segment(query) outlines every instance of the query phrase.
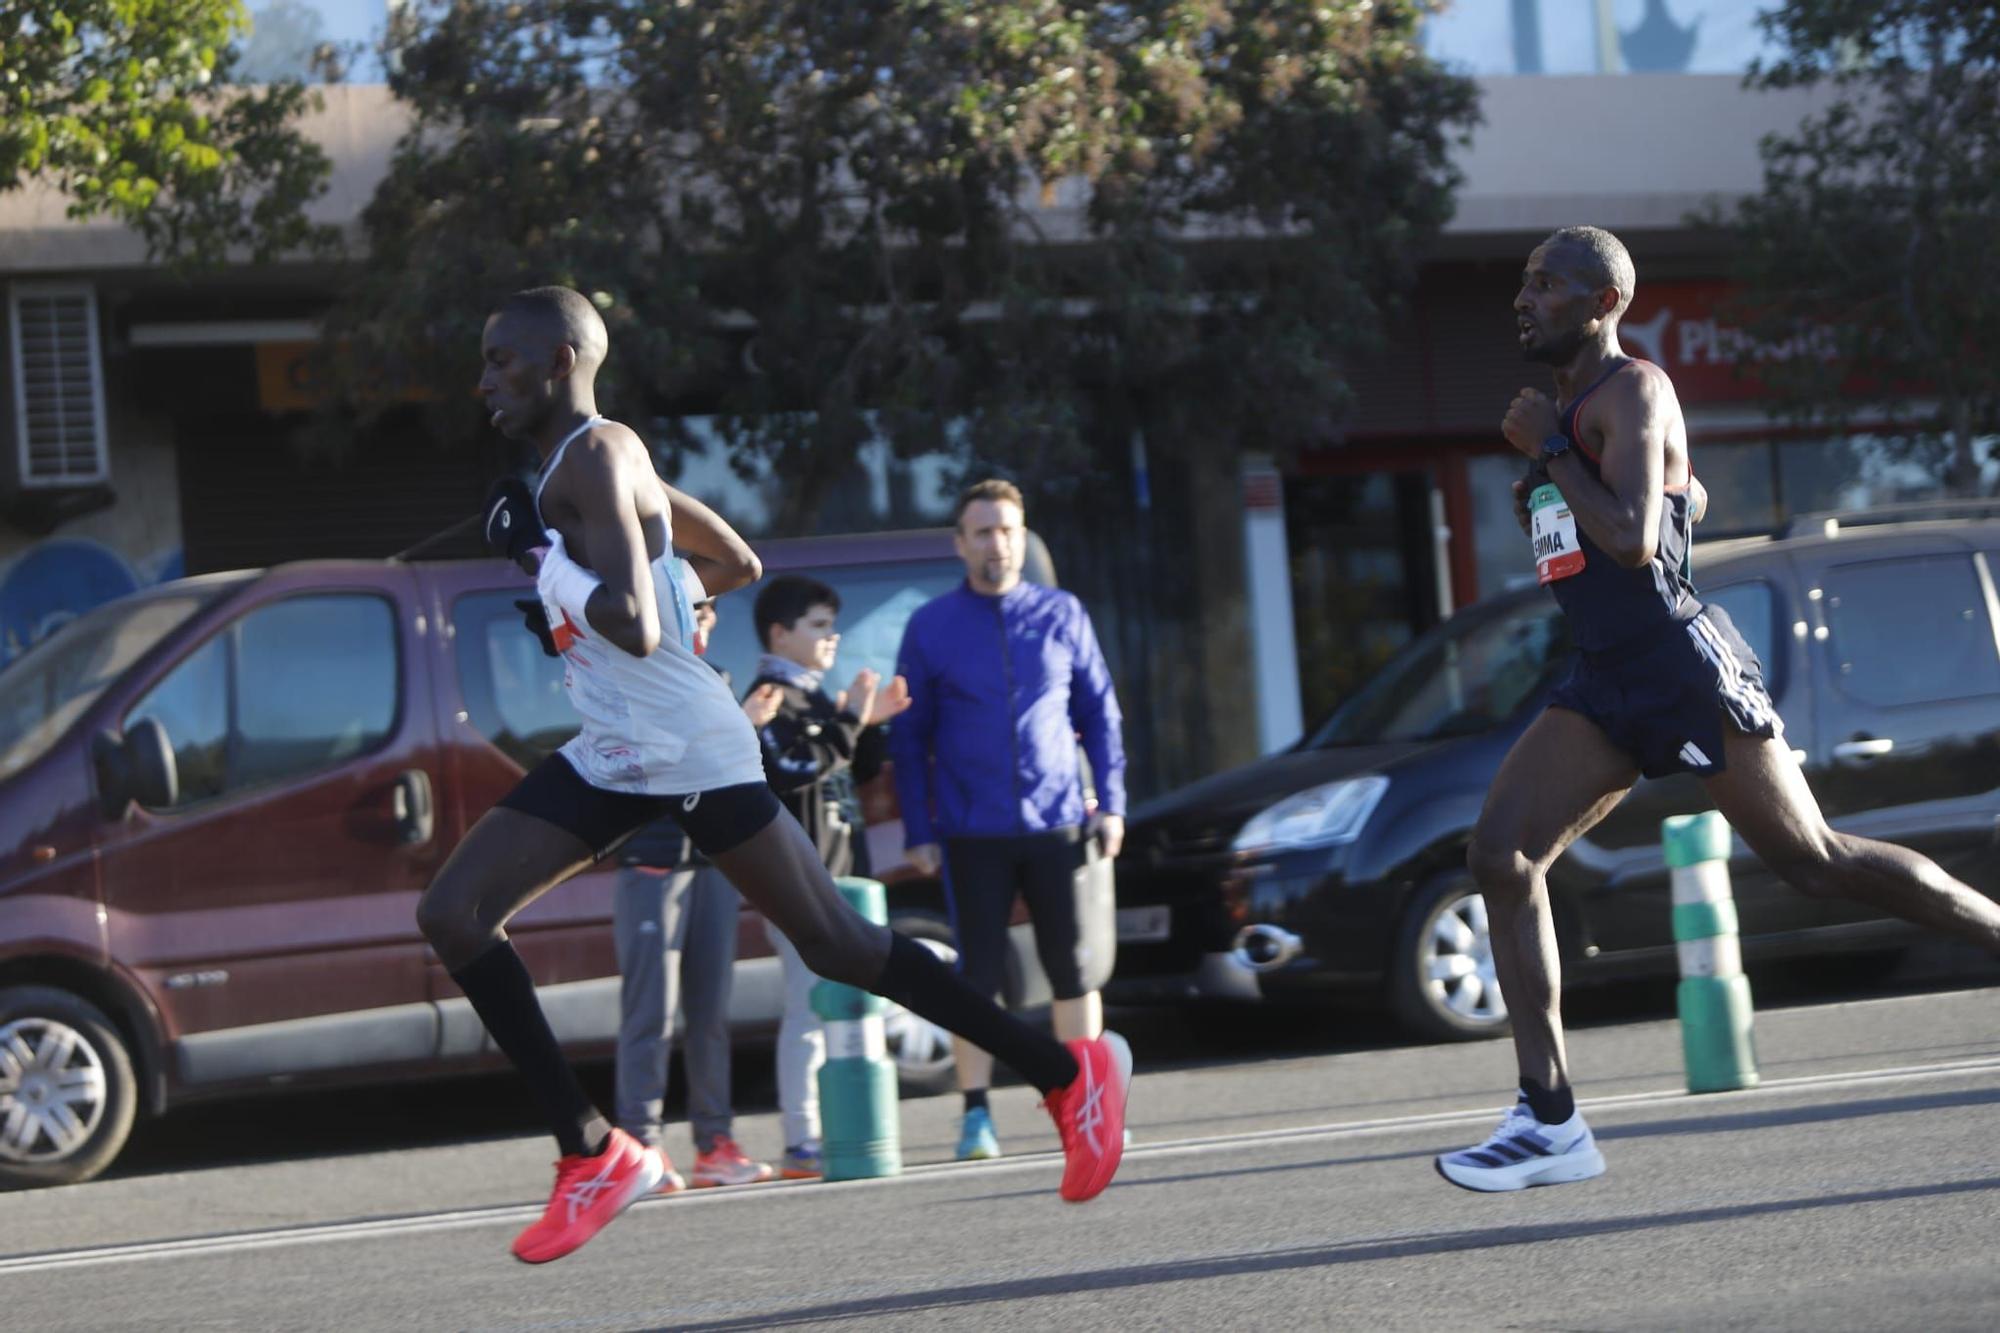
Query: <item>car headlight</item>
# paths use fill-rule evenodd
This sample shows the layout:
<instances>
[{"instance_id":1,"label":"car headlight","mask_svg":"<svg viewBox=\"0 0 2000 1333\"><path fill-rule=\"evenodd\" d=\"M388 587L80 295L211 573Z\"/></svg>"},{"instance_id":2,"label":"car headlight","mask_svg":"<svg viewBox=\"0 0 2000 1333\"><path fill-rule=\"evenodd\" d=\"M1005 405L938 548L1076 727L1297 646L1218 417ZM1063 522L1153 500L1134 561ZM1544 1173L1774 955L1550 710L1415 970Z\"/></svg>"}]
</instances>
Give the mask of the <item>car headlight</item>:
<instances>
[{"instance_id":1,"label":"car headlight","mask_svg":"<svg viewBox=\"0 0 2000 1333\"><path fill-rule=\"evenodd\" d=\"M1387 776L1371 775L1328 783L1293 794L1259 812L1245 824L1233 842L1233 849L1239 853L1320 848L1354 841L1390 785Z\"/></svg>"}]
</instances>

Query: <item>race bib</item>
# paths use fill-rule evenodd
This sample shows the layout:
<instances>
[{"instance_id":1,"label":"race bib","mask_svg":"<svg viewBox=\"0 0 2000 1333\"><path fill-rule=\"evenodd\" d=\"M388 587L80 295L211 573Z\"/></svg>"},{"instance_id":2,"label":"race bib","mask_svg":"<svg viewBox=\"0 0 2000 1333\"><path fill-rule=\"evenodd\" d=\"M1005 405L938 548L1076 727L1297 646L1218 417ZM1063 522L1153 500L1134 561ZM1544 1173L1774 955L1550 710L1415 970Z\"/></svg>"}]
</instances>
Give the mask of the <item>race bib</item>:
<instances>
[{"instance_id":1,"label":"race bib","mask_svg":"<svg viewBox=\"0 0 2000 1333\"><path fill-rule=\"evenodd\" d=\"M1532 544L1537 566L1539 583L1543 585L1574 575L1584 569L1585 557L1579 546L1574 518L1558 488L1551 483L1535 487L1529 498Z\"/></svg>"}]
</instances>

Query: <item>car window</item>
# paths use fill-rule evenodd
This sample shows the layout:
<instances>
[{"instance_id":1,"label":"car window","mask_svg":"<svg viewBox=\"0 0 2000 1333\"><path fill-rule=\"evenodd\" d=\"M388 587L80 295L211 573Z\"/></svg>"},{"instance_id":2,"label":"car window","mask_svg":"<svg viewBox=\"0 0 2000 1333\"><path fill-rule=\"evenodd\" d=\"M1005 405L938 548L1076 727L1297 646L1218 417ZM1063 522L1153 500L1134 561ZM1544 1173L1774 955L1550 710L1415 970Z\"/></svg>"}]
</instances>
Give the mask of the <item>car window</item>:
<instances>
[{"instance_id":1,"label":"car window","mask_svg":"<svg viewBox=\"0 0 2000 1333\"><path fill-rule=\"evenodd\" d=\"M150 717L162 724L177 759L180 807L324 770L380 747L392 736L400 710L399 654L393 607L386 599L365 593L294 597L255 609L223 630L175 668L126 713L126 727Z\"/></svg>"},{"instance_id":2,"label":"car window","mask_svg":"<svg viewBox=\"0 0 2000 1333\"><path fill-rule=\"evenodd\" d=\"M1854 700L1883 707L2000 693L2000 661L1977 572L1969 555L1936 555L1837 565L1827 570L1822 584L1833 672L1839 688Z\"/></svg>"},{"instance_id":3,"label":"car window","mask_svg":"<svg viewBox=\"0 0 2000 1333\"><path fill-rule=\"evenodd\" d=\"M829 566L800 571L832 587L842 600L837 623L841 634L838 658L822 684L830 695L844 689L860 669L871 666L885 678L893 675L904 628L915 609L958 585L965 577L963 564L954 557L873 565ZM752 623L752 610L761 582L717 600L718 619L710 641L708 658L729 673L734 689L741 695L754 677L761 652Z\"/></svg>"},{"instance_id":4,"label":"car window","mask_svg":"<svg viewBox=\"0 0 2000 1333\"><path fill-rule=\"evenodd\" d=\"M1756 579L1714 589L1703 589L1700 600L1723 610L1763 666L1768 687L1773 695L1781 693L1780 662L1775 653L1776 593L1767 581Z\"/></svg>"},{"instance_id":5,"label":"car window","mask_svg":"<svg viewBox=\"0 0 2000 1333\"><path fill-rule=\"evenodd\" d=\"M1499 725L1532 699L1565 662L1571 644L1567 622L1549 596L1540 595L1502 606L1497 612L1463 614L1404 649L1336 710L1309 743L1316 747L1431 739L1478 733Z\"/></svg>"},{"instance_id":6,"label":"car window","mask_svg":"<svg viewBox=\"0 0 2000 1333\"><path fill-rule=\"evenodd\" d=\"M336 765L381 746L394 731L400 696L394 611L388 601L368 594L294 597L256 610L237 623L236 643L234 751L228 779L232 790L295 777Z\"/></svg>"},{"instance_id":7,"label":"car window","mask_svg":"<svg viewBox=\"0 0 2000 1333\"><path fill-rule=\"evenodd\" d=\"M213 638L177 666L127 713L126 728L148 717L161 723L176 758L180 804L189 804L221 795L225 789L229 731L228 667L229 637L225 634Z\"/></svg>"},{"instance_id":8,"label":"car window","mask_svg":"<svg viewBox=\"0 0 2000 1333\"><path fill-rule=\"evenodd\" d=\"M529 595L526 591L500 590L469 594L457 599L453 607L458 677L469 720L487 740L521 766L530 769L579 732L580 722L565 692L563 663L544 654L538 639L527 630L515 601Z\"/></svg>"},{"instance_id":9,"label":"car window","mask_svg":"<svg viewBox=\"0 0 2000 1333\"><path fill-rule=\"evenodd\" d=\"M220 590L180 595L122 599L98 608L65 626L0 672L0 777L12 773L38 760L125 670Z\"/></svg>"}]
</instances>

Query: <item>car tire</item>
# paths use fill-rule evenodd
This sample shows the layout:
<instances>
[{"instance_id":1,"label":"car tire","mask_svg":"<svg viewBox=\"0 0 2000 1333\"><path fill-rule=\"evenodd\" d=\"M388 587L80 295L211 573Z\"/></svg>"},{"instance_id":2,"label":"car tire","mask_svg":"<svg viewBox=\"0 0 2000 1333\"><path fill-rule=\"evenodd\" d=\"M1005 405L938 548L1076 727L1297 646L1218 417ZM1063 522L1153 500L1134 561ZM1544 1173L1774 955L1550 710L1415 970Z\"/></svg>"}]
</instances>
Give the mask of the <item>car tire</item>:
<instances>
[{"instance_id":1,"label":"car tire","mask_svg":"<svg viewBox=\"0 0 2000 1333\"><path fill-rule=\"evenodd\" d=\"M1387 977L1391 1010L1400 1024L1412 1034L1431 1041L1460 1041L1493 1038L1509 1034L1511 1026L1494 971L1483 900L1471 875L1461 872L1438 876L1422 884L1409 900L1400 926Z\"/></svg>"},{"instance_id":2,"label":"car tire","mask_svg":"<svg viewBox=\"0 0 2000 1333\"><path fill-rule=\"evenodd\" d=\"M956 1065L950 1032L892 1003L883 1018L889 1057L896 1067L901 1095L908 1097L930 1096L950 1092L956 1088ZM954 934L947 923L931 915L907 913L895 916L890 922L891 928L921 944L948 965L955 965L957 958Z\"/></svg>"},{"instance_id":3,"label":"car tire","mask_svg":"<svg viewBox=\"0 0 2000 1333\"><path fill-rule=\"evenodd\" d=\"M137 1109L137 1088L129 1051L113 1024L94 1006L70 992L40 985L0 989L0 1188L19 1189L78 1183L99 1175L116 1158L130 1135Z\"/></svg>"}]
</instances>

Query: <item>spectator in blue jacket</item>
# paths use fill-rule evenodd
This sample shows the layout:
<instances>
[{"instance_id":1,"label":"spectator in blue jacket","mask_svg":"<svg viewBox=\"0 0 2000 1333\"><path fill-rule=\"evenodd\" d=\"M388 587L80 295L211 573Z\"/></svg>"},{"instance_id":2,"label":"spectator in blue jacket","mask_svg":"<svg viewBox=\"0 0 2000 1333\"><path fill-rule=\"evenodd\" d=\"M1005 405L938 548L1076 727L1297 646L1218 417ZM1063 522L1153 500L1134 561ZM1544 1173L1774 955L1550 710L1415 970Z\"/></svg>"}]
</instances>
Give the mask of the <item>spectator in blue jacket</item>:
<instances>
[{"instance_id":1,"label":"spectator in blue jacket","mask_svg":"<svg viewBox=\"0 0 2000 1333\"><path fill-rule=\"evenodd\" d=\"M1022 581L1027 535L1021 492L1010 482L989 479L965 490L957 505L955 546L967 569L966 583L918 608L905 627L897 670L907 681L912 706L889 730L909 862L926 874L944 873L963 975L984 995L1001 993L1009 916L1017 893L1027 903L1039 957L1052 985L1054 1032L1062 1040L1097 1037L1102 1028L1101 1000L1083 985L1074 881L1089 838L1098 838L1105 856L1117 856L1124 834L1125 792L1120 708L1089 617L1075 595ZM993 1058L959 1040L954 1052L965 1108L957 1154L961 1160L999 1156L988 1098ZM1099 804L1088 810L1078 740L1088 758Z\"/></svg>"}]
</instances>

